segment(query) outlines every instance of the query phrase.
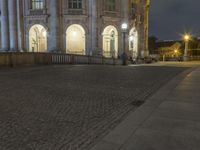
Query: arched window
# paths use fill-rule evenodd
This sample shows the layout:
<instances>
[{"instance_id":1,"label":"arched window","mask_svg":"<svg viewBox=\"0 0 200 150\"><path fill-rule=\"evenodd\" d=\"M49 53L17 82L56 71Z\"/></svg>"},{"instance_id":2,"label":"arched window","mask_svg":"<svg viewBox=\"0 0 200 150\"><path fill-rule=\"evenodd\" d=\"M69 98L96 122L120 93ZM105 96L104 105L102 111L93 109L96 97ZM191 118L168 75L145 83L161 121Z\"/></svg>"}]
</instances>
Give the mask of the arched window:
<instances>
[{"instance_id":1,"label":"arched window","mask_svg":"<svg viewBox=\"0 0 200 150\"><path fill-rule=\"evenodd\" d=\"M69 0L68 3L69 10L70 9L82 9L83 5L83 0Z\"/></svg>"},{"instance_id":2,"label":"arched window","mask_svg":"<svg viewBox=\"0 0 200 150\"><path fill-rule=\"evenodd\" d=\"M114 26L110 25L108 26L104 29L104 30L102 34L103 42L103 55L106 57L110 57L117 58L118 56L118 33L117 29Z\"/></svg>"},{"instance_id":3,"label":"arched window","mask_svg":"<svg viewBox=\"0 0 200 150\"><path fill-rule=\"evenodd\" d=\"M40 24L36 24L32 26L29 31L29 51L32 52L46 52L47 50L47 32L45 28L41 25Z\"/></svg>"},{"instance_id":4,"label":"arched window","mask_svg":"<svg viewBox=\"0 0 200 150\"><path fill-rule=\"evenodd\" d=\"M36 10L44 9L44 0L31 0L31 9Z\"/></svg>"},{"instance_id":5,"label":"arched window","mask_svg":"<svg viewBox=\"0 0 200 150\"><path fill-rule=\"evenodd\" d=\"M66 35L66 52L72 54L85 55L86 45L86 37L84 28L80 25L77 24L73 24L67 28Z\"/></svg>"},{"instance_id":6,"label":"arched window","mask_svg":"<svg viewBox=\"0 0 200 150\"><path fill-rule=\"evenodd\" d=\"M114 0L105 0L106 4L106 10L109 11L115 11L116 9L116 1Z\"/></svg>"}]
</instances>

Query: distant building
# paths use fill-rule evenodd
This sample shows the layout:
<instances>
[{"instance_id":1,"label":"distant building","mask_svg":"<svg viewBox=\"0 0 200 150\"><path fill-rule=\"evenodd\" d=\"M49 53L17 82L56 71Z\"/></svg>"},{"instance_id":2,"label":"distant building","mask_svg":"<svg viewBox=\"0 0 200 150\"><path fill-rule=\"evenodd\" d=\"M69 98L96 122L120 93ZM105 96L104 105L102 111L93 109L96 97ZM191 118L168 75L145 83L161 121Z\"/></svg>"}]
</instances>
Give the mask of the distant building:
<instances>
[{"instance_id":1,"label":"distant building","mask_svg":"<svg viewBox=\"0 0 200 150\"><path fill-rule=\"evenodd\" d=\"M123 39L121 25L124 22L128 23L129 28L128 29L126 39L126 50L129 55L135 57L144 57L148 55L148 17L150 0L0 0L0 8L1 34L0 36L1 40L0 47L1 51L14 51L37 52L59 52L72 54L89 55L103 55L106 57L118 57L123 51Z\"/></svg>"},{"instance_id":2,"label":"distant building","mask_svg":"<svg viewBox=\"0 0 200 150\"><path fill-rule=\"evenodd\" d=\"M169 57L179 56L183 56L185 47L185 43L184 40L159 40L155 37L149 37L149 50L151 55L155 54L157 55ZM189 42L189 48L187 52L188 56L200 56L200 38L196 37L191 37L190 41Z\"/></svg>"}]
</instances>

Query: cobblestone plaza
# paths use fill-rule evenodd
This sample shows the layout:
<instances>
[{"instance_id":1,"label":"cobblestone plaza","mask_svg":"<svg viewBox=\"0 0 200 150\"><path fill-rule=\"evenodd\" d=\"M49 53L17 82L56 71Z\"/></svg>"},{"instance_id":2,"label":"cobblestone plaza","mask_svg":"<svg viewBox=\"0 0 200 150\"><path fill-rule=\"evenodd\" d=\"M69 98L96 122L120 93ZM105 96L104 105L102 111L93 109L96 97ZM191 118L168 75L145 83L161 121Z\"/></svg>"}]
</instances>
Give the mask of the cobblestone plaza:
<instances>
[{"instance_id":1,"label":"cobblestone plaza","mask_svg":"<svg viewBox=\"0 0 200 150\"><path fill-rule=\"evenodd\" d=\"M53 66L11 69L0 69L0 146L0 150L87 150L91 147L106 134L122 121L129 113L137 109L134 102L137 101L143 101L171 79L186 69L185 67L154 66L144 67L146 66L135 67L131 66L127 67L115 66Z\"/></svg>"}]
</instances>

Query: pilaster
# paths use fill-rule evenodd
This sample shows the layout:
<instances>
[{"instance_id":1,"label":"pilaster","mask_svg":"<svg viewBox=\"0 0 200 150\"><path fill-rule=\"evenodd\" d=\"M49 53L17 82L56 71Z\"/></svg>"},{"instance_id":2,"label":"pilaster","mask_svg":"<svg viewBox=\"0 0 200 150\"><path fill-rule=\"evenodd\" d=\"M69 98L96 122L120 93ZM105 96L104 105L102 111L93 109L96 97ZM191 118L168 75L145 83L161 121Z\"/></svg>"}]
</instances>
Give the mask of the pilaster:
<instances>
[{"instance_id":1,"label":"pilaster","mask_svg":"<svg viewBox=\"0 0 200 150\"><path fill-rule=\"evenodd\" d=\"M8 0L8 5L9 13L8 11L9 21L9 28L10 44L10 50L13 51L18 51L18 43L17 28L17 5L16 0Z\"/></svg>"},{"instance_id":2,"label":"pilaster","mask_svg":"<svg viewBox=\"0 0 200 150\"><path fill-rule=\"evenodd\" d=\"M89 39L90 39L89 42L89 49L87 53L90 55L96 52L97 50L97 45L98 41L96 40L98 40L97 35L97 3L96 1L98 0L89 0L89 8L88 6L89 10L89 30L90 28L89 33L90 31L89 36L90 36Z\"/></svg>"},{"instance_id":3,"label":"pilaster","mask_svg":"<svg viewBox=\"0 0 200 150\"><path fill-rule=\"evenodd\" d=\"M120 50L119 51L121 50L121 52L119 52L119 56L120 55L124 52L124 47L125 49L126 54L128 54L129 40L129 30L131 27L130 28L129 15L129 0L121 0L122 14L121 13L122 17L122 18L120 26L120 28L118 29L122 30L121 27L122 24L125 23L129 26L128 27L124 36L124 33L121 34L121 49L120 47L119 45ZM125 37L125 41L123 41L124 39Z\"/></svg>"},{"instance_id":4,"label":"pilaster","mask_svg":"<svg viewBox=\"0 0 200 150\"><path fill-rule=\"evenodd\" d=\"M1 7L0 5L1 9L1 40L2 50L4 51L8 51L9 49L9 26L8 11L8 0L1 0Z\"/></svg>"},{"instance_id":5,"label":"pilaster","mask_svg":"<svg viewBox=\"0 0 200 150\"><path fill-rule=\"evenodd\" d=\"M8 10L9 22L9 26L10 42L10 50L13 51L18 51L18 45L17 30L17 9L16 0L8 0L8 6L9 12Z\"/></svg>"},{"instance_id":6,"label":"pilaster","mask_svg":"<svg viewBox=\"0 0 200 150\"><path fill-rule=\"evenodd\" d=\"M60 1L54 0L49 0L50 4L49 2L50 19L49 17L50 25L49 35L48 38L49 36L48 43L48 50L51 52L57 52L61 50L60 47L61 46L60 41L61 43L60 34L60 13L59 9L60 5Z\"/></svg>"},{"instance_id":7,"label":"pilaster","mask_svg":"<svg viewBox=\"0 0 200 150\"><path fill-rule=\"evenodd\" d=\"M23 9L23 5L24 7L23 2L22 0L17 0L17 21L18 19L17 24L18 30L17 28L18 32L17 34L18 38L18 50L23 51L24 49L24 24Z\"/></svg>"}]
</instances>

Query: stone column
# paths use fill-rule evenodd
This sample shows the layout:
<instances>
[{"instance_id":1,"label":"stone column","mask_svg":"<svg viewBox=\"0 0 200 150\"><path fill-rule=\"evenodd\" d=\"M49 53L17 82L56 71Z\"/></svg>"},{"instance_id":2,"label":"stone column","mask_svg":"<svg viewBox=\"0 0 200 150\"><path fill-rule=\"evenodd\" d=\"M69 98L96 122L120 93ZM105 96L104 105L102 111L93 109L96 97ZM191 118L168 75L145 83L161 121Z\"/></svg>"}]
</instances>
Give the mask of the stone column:
<instances>
[{"instance_id":1,"label":"stone column","mask_svg":"<svg viewBox=\"0 0 200 150\"><path fill-rule=\"evenodd\" d=\"M129 0L122 0L121 2L122 4L120 5L124 7L122 9L123 13L123 21L127 23L128 23L129 19Z\"/></svg>"},{"instance_id":2,"label":"stone column","mask_svg":"<svg viewBox=\"0 0 200 150\"><path fill-rule=\"evenodd\" d=\"M138 57L140 58L144 58L145 44L145 34L144 30L145 26L144 21L144 8L145 6L143 5L143 1L141 4L138 4L137 9L137 22L138 38Z\"/></svg>"},{"instance_id":3,"label":"stone column","mask_svg":"<svg viewBox=\"0 0 200 150\"><path fill-rule=\"evenodd\" d=\"M13 51L18 51L18 43L17 28L17 5L16 0L8 0L9 16L9 27L10 43L10 50Z\"/></svg>"},{"instance_id":4,"label":"stone column","mask_svg":"<svg viewBox=\"0 0 200 150\"><path fill-rule=\"evenodd\" d=\"M139 28L139 48L140 52L139 57L143 58L148 56L149 55L148 46L148 21L149 9L149 5L148 0L143 0L142 4L144 5L139 6L140 8L138 10L138 14L140 14L140 20L138 30Z\"/></svg>"},{"instance_id":5,"label":"stone column","mask_svg":"<svg viewBox=\"0 0 200 150\"><path fill-rule=\"evenodd\" d=\"M146 52L145 55L148 56L149 56L149 45L148 47L149 43L149 18L150 4L150 0L147 0L146 5L145 15L147 16L145 16L146 20L145 18L146 23L144 24L146 24L145 35L146 43L145 48Z\"/></svg>"},{"instance_id":6,"label":"stone column","mask_svg":"<svg viewBox=\"0 0 200 150\"><path fill-rule=\"evenodd\" d=\"M60 32L59 28L60 22L60 14L59 9L60 5L59 1L55 0L50 0L49 6L50 10L50 27L48 43L48 50L51 52L59 52L61 50L60 47L61 43L60 45L61 38L60 40Z\"/></svg>"},{"instance_id":7,"label":"stone column","mask_svg":"<svg viewBox=\"0 0 200 150\"><path fill-rule=\"evenodd\" d=\"M89 47L88 54L90 55L96 53L97 53L97 45L98 41L96 40L98 40L97 35L97 3L96 5L97 1L96 3L97 0L89 0L89 34L90 38L88 39L90 39L89 44L90 46Z\"/></svg>"},{"instance_id":8,"label":"stone column","mask_svg":"<svg viewBox=\"0 0 200 150\"><path fill-rule=\"evenodd\" d=\"M1 40L2 50L5 51L9 50L9 27L8 12L8 0L2 0L0 1L1 5L0 8L1 6Z\"/></svg>"},{"instance_id":9,"label":"stone column","mask_svg":"<svg viewBox=\"0 0 200 150\"><path fill-rule=\"evenodd\" d=\"M23 4L22 0L17 0L17 18L18 22L17 20L18 32L18 50L23 51L24 47L24 37L23 32L24 34L23 25L24 22L23 17Z\"/></svg>"},{"instance_id":10,"label":"stone column","mask_svg":"<svg viewBox=\"0 0 200 150\"><path fill-rule=\"evenodd\" d=\"M118 47L122 50L120 52L119 50L119 55L121 55L124 51L125 48L125 53L128 54L129 40L129 31L131 27L130 28L129 17L129 0L122 0L121 2L121 6L120 6L122 10L121 9L122 13L122 18L121 22L120 29L122 32L121 26L123 23L127 23L128 27L128 29L126 31L125 36L123 32L121 35L121 42L120 42L122 46L120 47L122 48ZM125 37L125 42L124 40Z\"/></svg>"}]
</instances>

